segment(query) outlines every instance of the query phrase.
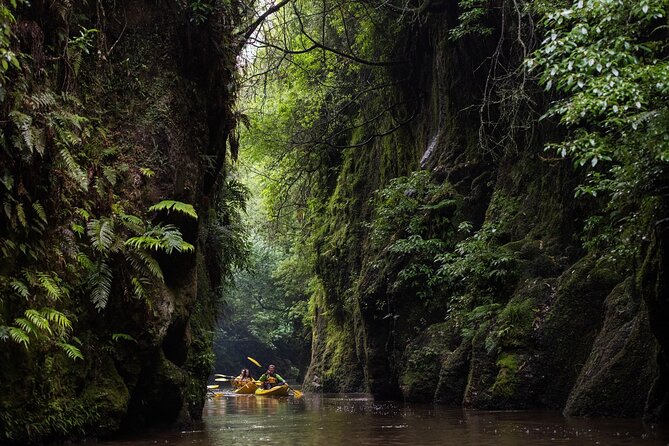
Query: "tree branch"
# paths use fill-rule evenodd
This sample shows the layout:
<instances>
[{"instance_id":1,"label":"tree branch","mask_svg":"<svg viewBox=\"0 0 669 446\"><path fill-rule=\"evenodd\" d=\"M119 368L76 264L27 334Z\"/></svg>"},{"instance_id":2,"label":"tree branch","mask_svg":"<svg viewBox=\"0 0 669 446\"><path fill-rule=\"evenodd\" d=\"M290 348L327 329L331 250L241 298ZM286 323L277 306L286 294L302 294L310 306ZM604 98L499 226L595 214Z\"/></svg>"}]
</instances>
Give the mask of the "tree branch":
<instances>
[{"instance_id":1,"label":"tree branch","mask_svg":"<svg viewBox=\"0 0 669 446\"><path fill-rule=\"evenodd\" d=\"M265 13L261 14L245 31L238 33L238 37L240 34L242 37L242 44L246 43L256 30L264 21L268 17L276 12L292 0L283 0L269 8Z\"/></svg>"}]
</instances>

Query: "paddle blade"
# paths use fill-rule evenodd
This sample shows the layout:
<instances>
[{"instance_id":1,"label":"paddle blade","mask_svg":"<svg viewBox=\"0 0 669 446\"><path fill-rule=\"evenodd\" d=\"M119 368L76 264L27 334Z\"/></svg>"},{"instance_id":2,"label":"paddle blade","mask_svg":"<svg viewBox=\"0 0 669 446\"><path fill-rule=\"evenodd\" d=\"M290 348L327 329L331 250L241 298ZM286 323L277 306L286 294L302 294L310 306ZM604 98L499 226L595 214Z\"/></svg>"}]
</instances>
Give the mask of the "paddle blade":
<instances>
[{"instance_id":1,"label":"paddle blade","mask_svg":"<svg viewBox=\"0 0 669 446\"><path fill-rule=\"evenodd\" d=\"M293 396L298 399L303 397L303 393L297 390L294 390L293 388Z\"/></svg>"},{"instance_id":2,"label":"paddle blade","mask_svg":"<svg viewBox=\"0 0 669 446\"><path fill-rule=\"evenodd\" d=\"M226 378L215 378L215 381L218 382L227 382L231 380L227 378Z\"/></svg>"},{"instance_id":3,"label":"paddle blade","mask_svg":"<svg viewBox=\"0 0 669 446\"><path fill-rule=\"evenodd\" d=\"M211 390L219 388L219 385L207 385L207 389Z\"/></svg>"},{"instance_id":4,"label":"paddle blade","mask_svg":"<svg viewBox=\"0 0 669 446\"><path fill-rule=\"evenodd\" d=\"M234 376L230 375L218 374L213 375L218 378L234 378Z\"/></svg>"},{"instance_id":5,"label":"paddle blade","mask_svg":"<svg viewBox=\"0 0 669 446\"><path fill-rule=\"evenodd\" d=\"M260 363L254 359L250 357L247 357L247 359L257 366L260 367L262 367Z\"/></svg>"}]
</instances>

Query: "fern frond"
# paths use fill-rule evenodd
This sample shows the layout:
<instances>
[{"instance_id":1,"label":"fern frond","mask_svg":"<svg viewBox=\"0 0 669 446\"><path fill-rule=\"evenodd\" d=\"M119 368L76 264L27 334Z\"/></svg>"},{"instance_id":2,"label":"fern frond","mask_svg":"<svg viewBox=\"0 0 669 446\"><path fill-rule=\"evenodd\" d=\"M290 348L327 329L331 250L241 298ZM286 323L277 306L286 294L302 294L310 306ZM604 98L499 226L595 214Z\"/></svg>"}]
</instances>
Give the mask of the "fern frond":
<instances>
[{"instance_id":1,"label":"fern frond","mask_svg":"<svg viewBox=\"0 0 669 446\"><path fill-rule=\"evenodd\" d=\"M134 342L136 343L137 342L132 336L125 333L113 333L111 337L113 341L125 340Z\"/></svg>"},{"instance_id":2,"label":"fern frond","mask_svg":"<svg viewBox=\"0 0 669 446\"><path fill-rule=\"evenodd\" d=\"M168 212L173 211L185 214L195 219L199 218L193 206L179 201L169 200L164 200L148 208L151 211L164 211Z\"/></svg>"},{"instance_id":3,"label":"fern frond","mask_svg":"<svg viewBox=\"0 0 669 446\"><path fill-rule=\"evenodd\" d=\"M9 335L14 342L24 345L27 350L29 341L29 336L26 332L21 329L17 327L9 327L7 331L8 331Z\"/></svg>"},{"instance_id":4,"label":"fern frond","mask_svg":"<svg viewBox=\"0 0 669 446\"><path fill-rule=\"evenodd\" d=\"M47 219L46 214L44 208L40 202L39 201L35 201L32 205L33 208L38 217L43 223L47 223Z\"/></svg>"},{"instance_id":5,"label":"fern frond","mask_svg":"<svg viewBox=\"0 0 669 446\"><path fill-rule=\"evenodd\" d=\"M0 325L0 341L6 341L10 339L9 334L9 327L2 325Z\"/></svg>"},{"instance_id":6,"label":"fern frond","mask_svg":"<svg viewBox=\"0 0 669 446\"><path fill-rule=\"evenodd\" d=\"M157 251L161 249L163 245L161 240L147 235L141 235L143 236L131 237L125 241L125 245L132 247L136 249L146 249L153 250Z\"/></svg>"},{"instance_id":7,"label":"fern frond","mask_svg":"<svg viewBox=\"0 0 669 446\"><path fill-rule=\"evenodd\" d=\"M31 271L27 269L22 269L22 274L27 283L32 286L39 286L40 284L36 275Z\"/></svg>"},{"instance_id":8,"label":"fern frond","mask_svg":"<svg viewBox=\"0 0 669 446\"><path fill-rule=\"evenodd\" d=\"M91 299L97 310L100 311L106 307L109 297L111 293L113 274L111 267L104 261L99 264L98 269L92 277L92 282L93 288L91 294Z\"/></svg>"},{"instance_id":9,"label":"fern frond","mask_svg":"<svg viewBox=\"0 0 669 446\"><path fill-rule=\"evenodd\" d=\"M149 178L153 177L155 174L156 173L152 170L148 168L144 168L143 167L139 168L141 174Z\"/></svg>"},{"instance_id":10,"label":"fern frond","mask_svg":"<svg viewBox=\"0 0 669 446\"><path fill-rule=\"evenodd\" d=\"M23 227L28 227L28 226L24 209L22 204L17 202L16 207L16 212L18 220L19 220Z\"/></svg>"},{"instance_id":11,"label":"fern frond","mask_svg":"<svg viewBox=\"0 0 669 446\"><path fill-rule=\"evenodd\" d=\"M10 173L8 170L5 170L0 177L0 183L2 183L8 191L12 191L12 190L14 186L14 178Z\"/></svg>"},{"instance_id":12,"label":"fern frond","mask_svg":"<svg viewBox=\"0 0 669 446\"><path fill-rule=\"evenodd\" d=\"M137 299L147 299L147 294L145 290L144 285L150 283L147 279L142 278L132 277L131 281L133 286L133 290L134 294Z\"/></svg>"},{"instance_id":13,"label":"fern frond","mask_svg":"<svg viewBox=\"0 0 669 446\"><path fill-rule=\"evenodd\" d=\"M41 313L34 309L29 309L24 312L27 319L35 325L38 328L43 331L45 331L52 335L52 331L50 327L49 322L46 318L45 319Z\"/></svg>"},{"instance_id":14,"label":"fern frond","mask_svg":"<svg viewBox=\"0 0 669 446\"><path fill-rule=\"evenodd\" d=\"M15 318L14 322L24 333L29 334L33 334L38 335L39 328L31 321L24 318Z\"/></svg>"},{"instance_id":15,"label":"fern frond","mask_svg":"<svg viewBox=\"0 0 669 446\"><path fill-rule=\"evenodd\" d=\"M58 283L59 280L57 276L53 276L47 273L42 272L38 272L37 277L40 285L46 292L48 296L54 300L59 300L63 293L61 288Z\"/></svg>"},{"instance_id":16,"label":"fern frond","mask_svg":"<svg viewBox=\"0 0 669 446\"><path fill-rule=\"evenodd\" d=\"M78 359L82 359L83 361L83 356L80 350L76 347L70 344L63 342L57 342L57 345L66 353L69 358L74 360Z\"/></svg>"},{"instance_id":17,"label":"fern frond","mask_svg":"<svg viewBox=\"0 0 669 446\"><path fill-rule=\"evenodd\" d=\"M86 210L81 208L77 208L76 211L84 220L88 220L90 217L90 213Z\"/></svg>"},{"instance_id":18,"label":"fern frond","mask_svg":"<svg viewBox=\"0 0 669 446\"><path fill-rule=\"evenodd\" d=\"M117 174L118 174L117 170L112 167L108 166L103 166L103 174L105 178L109 183L111 186L115 186L117 181Z\"/></svg>"},{"instance_id":19,"label":"fern frond","mask_svg":"<svg viewBox=\"0 0 669 446\"><path fill-rule=\"evenodd\" d=\"M145 222L140 218L134 215L122 213L119 214L121 224L125 227L130 230L136 233L140 233L145 232Z\"/></svg>"},{"instance_id":20,"label":"fern frond","mask_svg":"<svg viewBox=\"0 0 669 446\"><path fill-rule=\"evenodd\" d=\"M59 153L62 160L66 168L67 173L78 185L82 190L87 191L88 189L88 179L86 174L74 158L68 149L64 147L62 147ZM80 141L73 141L67 140L71 145L75 145Z\"/></svg>"},{"instance_id":21,"label":"fern frond","mask_svg":"<svg viewBox=\"0 0 669 446\"><path fill-rule=\"evenodd\" d=\"M142 250L130 252L126 257L134 271L141 275L154 277L164 282L164 277L159 264L150 254Z\"/></svg>"},{"instance_id":22,"label":"fern frond","mask_svg":"<svg viewBox=\"0 0 669 446\"><path fill-rule=\"evenodd\" d=\"M133 237L126 240L125 244L138 250L143 249L152 250L156 251L161 250L170 255L175 250L179 252L187 252L194 251L194 246L183 240L181 232L173 225L169 225L163 226L159 225L152 228L141 236Z\"/></svg>"},{"instance_id":23,"label":"fern frond","mask_svg":"<svg viewBox=\"0 0 669 446\"><path fill-rule=\"evenodd\" d=\"M114 240L114 226L113 221L107 218L100 219L93 219L88 222L87 227L87 234L91 239L94 249L100 252L107 252L111 247Z\"/></svg>"},{"instance_id":24,"label":"fern frond","mask_svg":"<svg viewBox=\"0 0 669 446\"><path fill-rule=\"evenodd\" d=\"M20 296L27 299L29 296L29 290L27 286L21 281L17 279L13 279L10 283L10 287Z\"/></svg>"},{"instance_id":25,"label":"fern frond","mask_svg":"<svg viewBox=\"0 0 669 446\"><path fill-rule=\"evenodd\" d=\"M95 265L94 264L87 255L80 251L77 255L77 261L86 271L90 271L94 269Z\"/></svg>"},{"instance_id":26,"label":"fern frond","mask_svg":"<svg viewBox=\"0 0 669 446\"><path fill-rule=\"evenodd\" d=\"M43 317L49 321L56 324L56 325L60 330L66 332L72 329L71 321L63 313L56 310L52 308L43 308L40 312Z\"/></svg>"},{"instance_id":27,"label":"fern frond","mask_svg":"<svg viewBox=\"0 0 669 446\"><path fill-rule=\"evenodd\" d=\"M46 92L41 92L31 95L28 100L31 103L33 110L46 110L56 106L56 97L53 93L49 91L44 91Z\"/></svg>"}]
</instances>

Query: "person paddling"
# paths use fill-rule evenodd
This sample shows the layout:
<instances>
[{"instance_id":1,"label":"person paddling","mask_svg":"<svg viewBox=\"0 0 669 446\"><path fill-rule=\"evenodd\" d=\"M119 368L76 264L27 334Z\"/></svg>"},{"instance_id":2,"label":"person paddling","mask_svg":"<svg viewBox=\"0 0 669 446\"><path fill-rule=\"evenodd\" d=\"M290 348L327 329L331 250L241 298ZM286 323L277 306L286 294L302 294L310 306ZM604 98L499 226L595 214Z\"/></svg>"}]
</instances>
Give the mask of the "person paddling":
<instances>
[{"instance_id":1,"label":"person paddling","mask_svg":"<svg viewBox=\"0 0 669 446\"><path fill-rule=\"evenodd\" d=\"M251 375L248 369L247 368L243 368L240 373L235 379L234 377L233 383L235 386L240 387L245 385L249 382L254 380Z\"/></svg>"},{"instance_id":2,"label":"person paddling","mask_svg":"<svg viewBox=\"0 0 669 446\"><path fill-rule=\"evenodd\" d=\"M270 364L267 370L259 379L260 382L263 389L269 389L278 385L287 385L286 381L277 373L275 365Z\"/></svg>"}]
</instances>

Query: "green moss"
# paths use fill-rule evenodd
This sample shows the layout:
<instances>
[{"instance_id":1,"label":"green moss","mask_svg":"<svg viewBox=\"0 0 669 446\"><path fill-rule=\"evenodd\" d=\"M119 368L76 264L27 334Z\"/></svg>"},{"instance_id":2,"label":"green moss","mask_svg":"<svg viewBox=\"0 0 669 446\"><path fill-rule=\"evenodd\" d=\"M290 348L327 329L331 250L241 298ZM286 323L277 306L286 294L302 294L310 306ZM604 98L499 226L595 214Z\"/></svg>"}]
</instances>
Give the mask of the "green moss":
<instances>
[{"instance_id":1,"label":"green moss","mask_svg":"<svg viewBox=\"0 0 669 446\"><path fill-rule=\"evenodd\" d=\"M497 376L493 385L490 390L493 397L498 397L507 398L513 396L519 381L517 374L519 366L518 359L515 354L504 354L497 360L496 364L499 369Z\"/></svg>"}]
</instances>

